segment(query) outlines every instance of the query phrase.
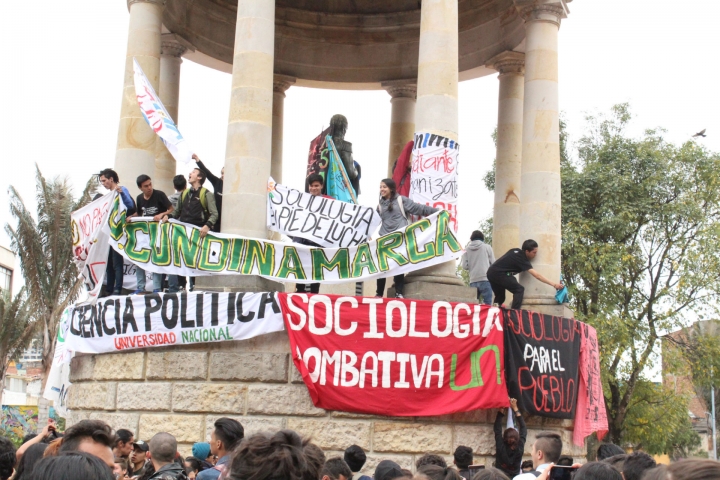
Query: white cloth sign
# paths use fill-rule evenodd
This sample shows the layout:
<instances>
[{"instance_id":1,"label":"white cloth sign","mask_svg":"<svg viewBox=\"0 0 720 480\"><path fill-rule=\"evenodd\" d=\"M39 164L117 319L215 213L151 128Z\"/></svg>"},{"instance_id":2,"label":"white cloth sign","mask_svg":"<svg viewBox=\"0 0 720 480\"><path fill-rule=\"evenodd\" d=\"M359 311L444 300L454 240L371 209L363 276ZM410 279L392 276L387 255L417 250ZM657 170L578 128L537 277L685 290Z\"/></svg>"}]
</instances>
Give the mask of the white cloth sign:
<instances>
[{"instance_id":1,"label":"white cloth sign","mask_svg":"<svg viewBox=\"0 0 720 480\"><path fill-rule=\"evenodd\" d=\"M148 80L136 59L133 59L134 71L134 83L137 101L144 118L148 124L161 139L174 158L178 161L187 164L191 162L193 153L157 94Z\"/></svg>"},{"instance_id":2,"label":"white cloth sign","mask_svg":"<svg viewBox=\"0 0 720 480\"><path fill-rule=\"evenodd\" d=\"M456 259L462 254L462 248L449 225L449 213L441 211L399 230L360 245L342 248L320 248L303 245L248 238L233 235L212 233L200 238L200 228L175 221L160 223L147 219L126 220L126 206L117 198L112 205L109 221L111 246L125 258L149 272L188 276L221 275L258 275L280 281L334 283L360 281L397 275Z\"/></svg>"},{"instance_id":3,"label":"white cloth sign","mask_svg":"<svg viewBox=\"0 0 720 480\"><path fill-rule=\"evenodd\" d=\"M81 208L71 213L71 224L73 251L73 259L83 279L91 301L96 300L101 291L106 270L109 251L109 231L107 227L110 207L114 199L118 196L117 192L113 191Z\"/></svg>"},{"instance_id":4,"label":"white cloth sign","mask_svg":"<svg viewBox=\"0 0 720 480\"><path fill-rule=\"evenodd\" d=\"M66 342L73 351L88 353L116 352L131 349L249 339L256 336L284 330L282 314L274 292L262 293L220 293L194 292L177 294L156 294L106 297L98 300L96 304L77 304L70 309Z\"/></svg>"},{"instance_id":5,"label":"white cloth sign","mask_svg":"<svg viewBox=\"0 0 720 480\"><path fill-rule=\"evenodd\" d=\"M421 132L416 133L412 153L412 160L411 183L409 198L415 202L446 210L450 213L452 229L456 232L458 227L457 218L459 146L457 142L442 136Z\"/></svg>"},{"instance_id":6,"label":"white cloth sign","mask_svg":"<svg viewBox=\"0 0 720 480\"><path fill-rule=\"evenodd\" d=\"M374 208L346 202L323 196L316 196L275 183L271 177L268 183L267 228L292 237L301 237L324 247L342 247L355 246L366 241L377 229L382 221Z\"/></svg>"},{"instance_id":7,"label":"white cloth sign","mask_svg":"<svg viewBox=\"0 0 720 480\"><path fill-rule=\"evenodd\" d=\"M53 406L61 417L67 417L67 412L66 397L71 384L69 380L70 366L70 361L74 355L73 351L67 348L67 337L69 330L69 322L72 310L68 308L64 312L60 320L58 330L58 335L56 340L54 356L43 394L44 398L53 402Z\"/></svg>"}]
</instances>

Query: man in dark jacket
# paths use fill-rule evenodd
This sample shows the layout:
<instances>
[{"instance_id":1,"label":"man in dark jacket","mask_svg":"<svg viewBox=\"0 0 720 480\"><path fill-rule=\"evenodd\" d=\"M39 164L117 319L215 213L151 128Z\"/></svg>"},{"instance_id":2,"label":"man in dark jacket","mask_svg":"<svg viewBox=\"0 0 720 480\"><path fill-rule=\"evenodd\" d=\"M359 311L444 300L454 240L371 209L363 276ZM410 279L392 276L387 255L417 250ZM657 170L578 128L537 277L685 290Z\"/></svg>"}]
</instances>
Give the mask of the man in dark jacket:
<instances>
[{"instance_id":1,"label":"man in dark jacket","mask_svg":"<svg viewBox=\"0 0 720 480\"><path fill-rule=\"evenodd\" d=\"M519 432L513 428L508 428L503 433L503 426L506 420L502 410L498 411L494 425L494 430L496 447L495 466L511 479L515 476L521 473L521 464L524 450L524 446L527 436L527 429L523 418L518 409L516 399L510 399L511 407L514 413L515 424L519 427Z\"/></svg>"},{"instance_id":2,"label":"man in dark jacket","mask_svg":"<svg viewBox=\"0 0 720 480\"><path fill-rule=\"evenodd\" d=\"M151 476L149 480L188 480L184 470L180 464L173 462L177 453L177 442L174 436L165 432L154 435L149 443L149 457L154 467L155 473Z\"/></svg>"},{"instance_id":3,"label":"man in dark jacket","mask_svg":"<svg viewBox=\"0 0 720 480\"><path fill-rule=\"evenodd\" d=\"M212 185L214 190L214 198L218 213L218 219L212 231L220 232L222 215L222 201L224 178L224 166L221 170L221 175L219 178L212 173L203 163L195 153L192 157L196 162L198 167L205 175Z\"/></svg>"}]
</instances>

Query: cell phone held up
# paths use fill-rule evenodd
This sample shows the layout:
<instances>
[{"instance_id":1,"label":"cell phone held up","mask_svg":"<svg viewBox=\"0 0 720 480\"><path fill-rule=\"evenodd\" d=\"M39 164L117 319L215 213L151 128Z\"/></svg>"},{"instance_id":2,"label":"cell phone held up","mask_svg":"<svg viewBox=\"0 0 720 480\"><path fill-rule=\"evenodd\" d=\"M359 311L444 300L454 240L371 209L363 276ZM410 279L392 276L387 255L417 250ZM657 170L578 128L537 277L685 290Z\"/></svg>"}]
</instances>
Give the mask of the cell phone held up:
<instances>
[{"instance_id":1,"label":"cell phone held up","mask_svg":"<svg viewBox=\"0 0 720 480\"><path fill-rule=\"evenodd\" d=\"M557 466L553 466L549 476L550 480L571 480L575 472L580 467L566 466L559 466L555 465Z\"/></svg>"}]
</instances>

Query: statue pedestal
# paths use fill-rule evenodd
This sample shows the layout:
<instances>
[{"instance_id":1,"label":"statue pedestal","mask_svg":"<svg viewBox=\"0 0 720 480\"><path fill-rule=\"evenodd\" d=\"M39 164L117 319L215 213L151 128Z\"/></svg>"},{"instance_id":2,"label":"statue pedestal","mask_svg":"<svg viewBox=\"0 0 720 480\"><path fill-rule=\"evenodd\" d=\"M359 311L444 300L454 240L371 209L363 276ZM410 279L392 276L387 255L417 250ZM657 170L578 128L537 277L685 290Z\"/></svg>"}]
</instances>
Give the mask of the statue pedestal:
<instances>
[{"instance_id":1,"label":"statue pedestal","mask_svg":"<svg viewBox=\"0 0 720 480\"><path fill-rule=\"evenodd\" d=\"M253 275L218 275L214 276L208 276L196 277L195 284L195 289L212 292L284 292L285 288L284 284Z\"/></svg>"},{"instance_id":2,"label":"statue pedestal","mask_svg":"<svg viewBox=\"0 0 720 480\"><path fill-rule=\"evenodd\" d=\"M450 261L445 263L415 271L406 275L405 280L404 297L411 298L436 301L442 300L452 302L477 303L477 290L464 284L463 280L457 277L455 261ZM393 297L396 289L392 288L388 292L388 297Z\"/></svg>"},{"instance_id":3,"label":"statue pedestal","mask_svg":"<svg viewBox=\"0 0 720 480\"><path fill-rule=\"evenodd\" d=\"M533 295L529 296L525 296L521 308L524 310L528 310L544 314L567 318L574 318L574 312L565 304L558 304L554 297L551 297L542 295Z\"/></svg>"}]
</instances>

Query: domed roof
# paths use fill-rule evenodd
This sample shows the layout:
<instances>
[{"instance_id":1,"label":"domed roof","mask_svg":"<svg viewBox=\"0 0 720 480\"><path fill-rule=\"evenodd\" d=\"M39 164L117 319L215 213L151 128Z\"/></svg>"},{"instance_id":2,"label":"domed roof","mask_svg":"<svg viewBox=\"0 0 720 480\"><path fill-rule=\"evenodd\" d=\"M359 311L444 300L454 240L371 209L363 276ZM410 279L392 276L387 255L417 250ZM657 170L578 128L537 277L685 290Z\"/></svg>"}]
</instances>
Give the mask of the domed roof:
<instances>
[{"instance_id":1,"label":"domed roof","mask_svg":"<svg viewBox=\"0 0 720 480\"><path fill-rule=\"evenodd\" d=\"M363 84L368 88L379 88L381 82L417 78L421 0L276 0L275 73L296 77L299 85L316 83L345 88L357 88L351 84ZM459 18L459 68L462 78L472 78L489 72L483 67L492 57L504 51L515 49L524 40L525 34L523 23L512 0L458 0ZM233 55L237 0L167 0L163 18L164 27L193 44L197 51L217 62L203 62L218 67L217 61L231 66Z\"/></svg>"}]
</instances>

